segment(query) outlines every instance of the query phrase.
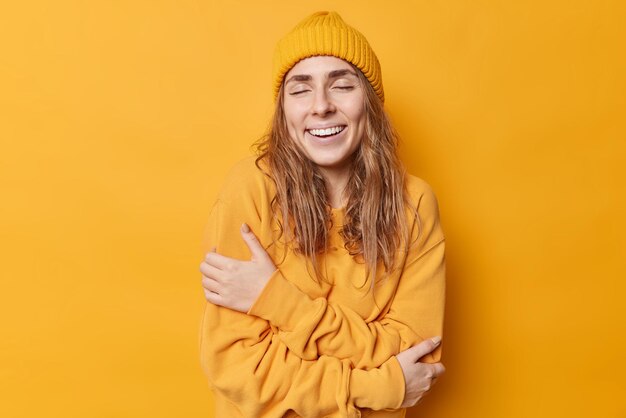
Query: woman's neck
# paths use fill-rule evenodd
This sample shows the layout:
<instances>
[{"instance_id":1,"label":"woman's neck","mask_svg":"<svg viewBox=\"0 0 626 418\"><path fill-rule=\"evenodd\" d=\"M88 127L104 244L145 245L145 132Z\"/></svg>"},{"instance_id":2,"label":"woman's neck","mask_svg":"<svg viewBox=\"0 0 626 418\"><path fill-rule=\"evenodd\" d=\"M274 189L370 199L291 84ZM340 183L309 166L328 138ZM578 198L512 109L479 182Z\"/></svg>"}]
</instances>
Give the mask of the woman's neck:
<instances>
[{"instance_id":1,"label":"woman's neck","mask_svg":"<svg viewBox=\"0 0 626 418\"><path fill-rule=\"evenodd\" d=\"M340 169L340 170L324 168L322 169L322 173L326 181L326 187L328 195L328 201L332 208L340 208L346 204L343 200L343 192L348 182L350 169Z\"/></svg>"}]
</instances>

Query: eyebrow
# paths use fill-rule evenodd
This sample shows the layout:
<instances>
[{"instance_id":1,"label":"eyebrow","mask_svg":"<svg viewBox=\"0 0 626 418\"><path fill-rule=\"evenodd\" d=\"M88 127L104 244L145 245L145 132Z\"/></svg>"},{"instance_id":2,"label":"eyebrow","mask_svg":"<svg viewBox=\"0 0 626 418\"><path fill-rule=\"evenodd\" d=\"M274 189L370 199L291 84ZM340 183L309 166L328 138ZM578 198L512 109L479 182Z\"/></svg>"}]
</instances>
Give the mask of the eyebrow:
<instances>
[{"instance_id":1,"label":"eyebrow","mask_svg":"<svg viewBox=\"0 0 626 418\"><path fill-rule=\"evenodd\" d=\"M356 77L356 73L348 69L343 69L339 70L334 70L329 73L327 77L329 79L338 78L350 74ZM289 78L284 84L287 84L292 81L308 81L312 80L312 76L304 74L296 74Z\"/></svg>"}]
</instances>

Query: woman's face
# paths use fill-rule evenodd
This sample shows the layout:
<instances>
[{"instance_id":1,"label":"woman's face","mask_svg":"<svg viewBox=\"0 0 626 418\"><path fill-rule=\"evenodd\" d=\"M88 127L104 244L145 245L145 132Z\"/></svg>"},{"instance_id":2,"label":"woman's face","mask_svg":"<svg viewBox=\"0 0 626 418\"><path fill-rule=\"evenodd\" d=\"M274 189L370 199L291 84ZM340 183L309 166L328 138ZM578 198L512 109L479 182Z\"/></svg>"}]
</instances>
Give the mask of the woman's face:
<instances>
[{"instance_id":1,"label":"woman's face","mask_svg":"<svg viewBox=\"0 0 626 418\"><path fill-rule=\"evenodd\" d=\"M284 96L284 113L290 136L313 162L322 168L332 171L348 168L350 162L350 158L360 145L365 131L366 117L364 106L364 92L354 68L347 61L331 56L315 56L301 60L285 75Z\"/></svg>"}]
</instances>

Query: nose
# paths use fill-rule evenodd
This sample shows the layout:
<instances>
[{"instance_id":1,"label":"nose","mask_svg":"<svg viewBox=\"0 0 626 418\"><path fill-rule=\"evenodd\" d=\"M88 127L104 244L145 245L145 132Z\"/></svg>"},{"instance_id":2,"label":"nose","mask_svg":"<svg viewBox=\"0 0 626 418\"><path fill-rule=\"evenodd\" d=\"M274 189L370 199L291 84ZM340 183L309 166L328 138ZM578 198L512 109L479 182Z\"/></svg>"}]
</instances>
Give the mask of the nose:
<instances>
[{"instance_id":1,"label":"nose","mask_svg":"<svg viewBox=\"0 0 626 418\"><path fill-rule=\"evenodd\" d=\"M335 107L332 101L328 96L328 92L324 89L318 89L315 93L312 105L312 114L320 116L325 116L335 111Z\"/></svg>"}]
</instances>

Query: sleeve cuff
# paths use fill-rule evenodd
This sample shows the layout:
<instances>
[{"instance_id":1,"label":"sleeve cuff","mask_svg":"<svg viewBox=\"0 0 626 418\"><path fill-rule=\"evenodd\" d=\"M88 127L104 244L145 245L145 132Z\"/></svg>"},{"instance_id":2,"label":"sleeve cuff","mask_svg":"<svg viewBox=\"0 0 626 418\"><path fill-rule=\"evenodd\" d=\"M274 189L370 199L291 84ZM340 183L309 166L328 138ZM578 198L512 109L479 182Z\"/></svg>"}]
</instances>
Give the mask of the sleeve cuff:
<instances>
[{"instance_id":1,"label":"sleeve cuff","mask_svg":"<svg viewBox=\"0 0 626 418\"><path fill-rule=\"evenodd\" d=\"M316 301L312 299L305 293L300 290L297 286L286 279L278 268L272 275L247 313L249 315L253 315L269 321L273 325L284 331L292 331L297 327L298 318L306 317L308 312L317 312L321 309L324 309L324 301L320 300Z\"/></svg>"},{"instance_id":2,"label":"sleeve cuff","mask_svg":"<svg viewBox=\"0 0 626 418\"><path fill-rule=\"evenodd\" d=\"M369 370L355 369L352 371L350 381L350 393L355 405L360 408L369 408L374 410L395 409L399 409L404 400L405 390L405 384L404 375L400 365L394 355L378 368Z\"/></svg>"}]
</instances>

